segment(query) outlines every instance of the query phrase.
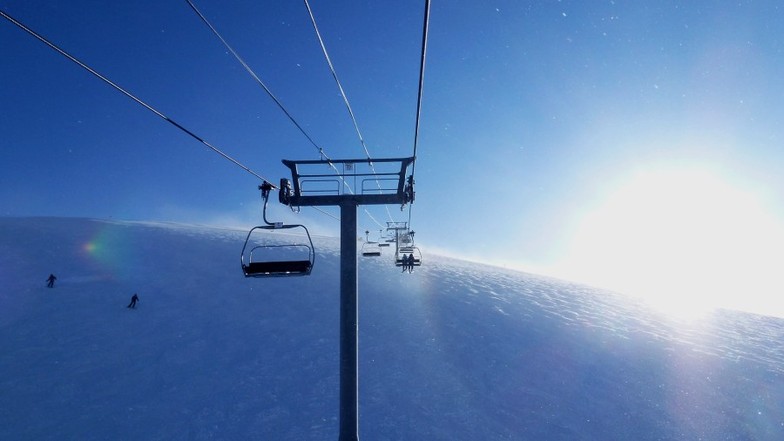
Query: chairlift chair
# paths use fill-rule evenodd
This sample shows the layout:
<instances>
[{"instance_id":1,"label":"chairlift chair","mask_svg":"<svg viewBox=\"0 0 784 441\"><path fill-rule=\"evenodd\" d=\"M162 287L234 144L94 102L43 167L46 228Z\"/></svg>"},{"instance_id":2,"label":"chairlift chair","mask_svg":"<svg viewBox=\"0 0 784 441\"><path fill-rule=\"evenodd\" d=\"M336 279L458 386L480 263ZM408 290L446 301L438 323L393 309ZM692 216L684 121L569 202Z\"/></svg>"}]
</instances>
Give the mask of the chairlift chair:
<instances>
[{"instance_id":1,"label":"chairlift chair","mask_svg":"<svg viewBox=\"0 0 784 441\"><path fill-rule=\"evenodd\" d=\"M406 262L403 258L408 255L413 255L413 266L422 266L422 257L421 252L418 247L414 246L404 246L398 248L395 258L395 265L399 268L411 263Z\"/></svg>"},{"instance_id":2,"label":"chairlift chair","mask_svg":"<svg viewBox=\"0 0 784 441\"><path fill-rule=\"evenodd\" d=\"M379 230L379 237L377 241L374 243L377 243L378 247L389 247L391 242L391 241L386 238L383 233L383 230Z\"/></svg>"},{"instance_id":3,"label":"chairlift chair","mask_svg":"<svg viewBox=\"0 0 784 441\"><path fill-rule=\"evenodd\" d=\"M361 252L362 256L367 257L376 257L381 256L381 249L379 248L380 244L376 242L365 242L361 248Z\"/></svg>"},{"instance_id":4,"label":"chairlift chair","mask_svg":"<svg viewBox=\"0 0 784 441\"><path fill-rule=\"evenodd\" d=\"M266 182L260 187L264 201L263 217L266 225L253 227L248 233L241 254L241 266L245 277L265 277L302 276L311 274L315 259L315 253L312 239L306 227L298 224L285 225L281 222L270 223L266 220L266 209L269 192L273 187ZM307 243L303 242L287 244L259 244L259 240L255 239L261 232L268 231L289 230L291 229L303 230L307 239ZM254 234L258 229L258 234ZM254 240L250 240L253 235Z\"/></svg>"},{"instance_id":5,"label":"chairlift chair","mask_svg":"<svg viewBox=\"0 0 784 441\"><path fill-rule=\"evenodd\" d=\"M242 250L241 259L242 267L245 277L265 277L298 276L309 275L312 270L315 258L313 243L308 231L303 225L268 225L253 227L249 232ZM304 230L307 237L308 243L276 244L255 245L251 238L256 230L265 231L270 231L297 228Z\"/></svg>"}]
</instances>

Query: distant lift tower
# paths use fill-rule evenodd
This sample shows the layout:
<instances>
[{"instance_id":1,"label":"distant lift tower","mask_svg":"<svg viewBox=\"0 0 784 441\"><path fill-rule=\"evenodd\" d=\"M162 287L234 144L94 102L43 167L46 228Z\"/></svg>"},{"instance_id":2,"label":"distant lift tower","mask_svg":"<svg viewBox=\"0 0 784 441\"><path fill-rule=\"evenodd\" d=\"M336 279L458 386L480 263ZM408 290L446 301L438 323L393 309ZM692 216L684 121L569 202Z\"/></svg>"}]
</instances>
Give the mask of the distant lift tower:
<instances>
[{"instance_id":1,"label":"distant lift tower","mask_svg":"<svg viewBox=\"0 0 784 441\"><path fill-rule=\"evenodd\" d=\"M413 177L406 178L406 172L414 157L407 158L370 159L281 161L291 170L292 180L281 179L279 198L281 203L291 206L339 206L341 223L340 238L341 273L340 280L340 406L339 441L358 441L358 283L357 236L357 206L362 205L377 205L398 204L403 206L414 201Z\"/></svg>"}]
</instances>

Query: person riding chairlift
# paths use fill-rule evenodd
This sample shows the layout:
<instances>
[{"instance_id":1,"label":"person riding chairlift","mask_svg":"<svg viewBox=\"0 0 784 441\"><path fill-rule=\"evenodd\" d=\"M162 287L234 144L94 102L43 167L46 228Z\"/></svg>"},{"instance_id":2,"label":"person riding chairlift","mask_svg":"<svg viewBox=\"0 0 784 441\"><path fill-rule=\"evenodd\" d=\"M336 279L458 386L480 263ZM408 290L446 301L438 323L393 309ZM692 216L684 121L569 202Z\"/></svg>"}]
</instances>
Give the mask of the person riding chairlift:
<instances>
[{"instance_id":1,"label":"person riding chairlift","mask_svg":"<svg viewBox=\"0 0 784 441\"><path fill-rule=\"evenodd\" d=\"M414 258L413 253L411 254L404 254L402 258L403 270L402 272L407 272L412 273L414 265Z\"/></svg>"}]
</instances>

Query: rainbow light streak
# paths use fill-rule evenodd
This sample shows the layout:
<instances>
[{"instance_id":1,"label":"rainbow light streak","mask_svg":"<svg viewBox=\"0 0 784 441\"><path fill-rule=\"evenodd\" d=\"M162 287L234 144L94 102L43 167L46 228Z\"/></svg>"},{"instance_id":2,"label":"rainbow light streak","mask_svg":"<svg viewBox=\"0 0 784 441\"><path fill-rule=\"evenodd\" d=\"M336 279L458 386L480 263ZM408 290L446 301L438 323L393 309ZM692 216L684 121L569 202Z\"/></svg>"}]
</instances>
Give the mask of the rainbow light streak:
<instances>
[{"instance_id":1,"label":"rainbow light streak","mask_svg":"<svg viewBox=\"0 0 784 441\"><path fill-rule=\"evenodd\" d=\"M82 254L88 259L86 263L103 272L108 270L112 277L124 278L131 274L131 270L138 260L133 258L135 253L132 239L125 231L123 225L105 224L100 226L93 236L86 242L81 245Z\"/></svg>"}]
</instances>

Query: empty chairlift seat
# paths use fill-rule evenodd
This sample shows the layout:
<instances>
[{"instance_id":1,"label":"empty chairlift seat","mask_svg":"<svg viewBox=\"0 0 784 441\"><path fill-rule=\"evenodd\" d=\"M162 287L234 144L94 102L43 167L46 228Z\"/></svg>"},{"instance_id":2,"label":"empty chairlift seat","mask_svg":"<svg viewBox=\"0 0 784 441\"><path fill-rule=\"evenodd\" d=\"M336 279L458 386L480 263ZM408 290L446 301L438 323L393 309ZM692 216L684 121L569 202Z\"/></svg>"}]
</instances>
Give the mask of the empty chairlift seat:
<instances>
[{"instance_id":1,"label":"empty chairlift seat","mask_svg":"<svg viewBox=\"0 0 784 441\"><path fill-rule=\"evenodd\" d=\"M241 261L243 273L247 277L301 276L310 274L314 265L315 254L311 238L306 228L301 225L270 225L268 226L257 226L250 230L246 239L241 256ZM261 233L294 228L304 230L307 238L307 242L302 241L293 243L277 244L264 243L270 237L263 237Z\"/></svg>"},{"instance_id":2,"label":"empty chairlift seat","mask_svg":"<svg viewBox=\"0 0 784 441\"><path fill-rule=\"evenodd\" d=\"M381 250L378 243L374 242L365 242L361 248L361 252L362 256L369 257L376 257L381 256Z\"/></svg>"}]
</instances>

